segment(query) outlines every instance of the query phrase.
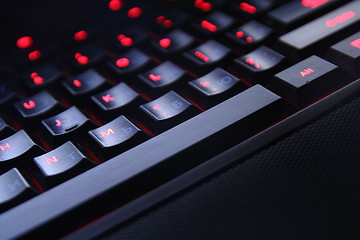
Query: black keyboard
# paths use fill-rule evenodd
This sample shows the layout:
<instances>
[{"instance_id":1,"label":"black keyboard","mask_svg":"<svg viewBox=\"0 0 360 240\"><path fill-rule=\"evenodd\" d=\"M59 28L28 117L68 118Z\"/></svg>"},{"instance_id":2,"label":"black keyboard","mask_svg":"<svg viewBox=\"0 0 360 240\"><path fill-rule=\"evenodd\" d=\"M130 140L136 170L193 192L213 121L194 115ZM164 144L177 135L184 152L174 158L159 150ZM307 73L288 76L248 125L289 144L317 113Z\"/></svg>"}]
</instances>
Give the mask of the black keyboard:
<instances>
[{"instance_id":1,"label":"black keyboard","mask_svg":"<svg viewBox=\"0 0 360 240\"><path fill-rule=\"evenodd\" d=\"M0 224L0 239L25 238L40 236L63 237L99 217L134 200L194 168L201 166L214 157L239 144L245 143L249 145L243 154L254 151L324 113L356 93L360 87L360 1L320 0L269 1L251 0L242 1L210 0L182 1L135 1L111 0L100 2L86 23L70 27L69 21L76 21L60 11L60 15L67 19L59 31L49 28L44 31L32 30L26 19L17 20L24 25L5 28L9 36L5 37L0 62ZM66 226L59 228L54 225L65 222ZM45 16L51 21L51 15L40 15L40 21ZM79 5L71 2L75 10Z\"/></svg>"}]
</instances>

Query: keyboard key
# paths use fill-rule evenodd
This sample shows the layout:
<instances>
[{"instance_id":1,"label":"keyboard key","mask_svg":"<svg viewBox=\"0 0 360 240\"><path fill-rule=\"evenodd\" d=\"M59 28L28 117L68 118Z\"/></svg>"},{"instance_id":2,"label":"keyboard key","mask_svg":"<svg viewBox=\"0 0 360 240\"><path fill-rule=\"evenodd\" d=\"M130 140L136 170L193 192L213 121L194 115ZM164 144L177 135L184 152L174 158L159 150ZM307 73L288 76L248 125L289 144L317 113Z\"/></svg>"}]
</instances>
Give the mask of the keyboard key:
<instances>
[{"instance_id":1,"label":"keyboard key","mask_svg":"<svg viewBox=\"0 0 360 240\"><path fill-rule=\"evenodd\" d=\"M256 21L252 20L241 26L227 33L226 36L237 44L245 49L248 49L252 47L257 46L261 43L263 42L270 37L272 33L272 29Z\"/></svg>"},{"instance_id":2,"label":"keyboard key","mask_svg":"<svg viewBox=\"0 0 360 240\"><path fill-rule=\"evenodd\" d=\"M156 99L151 102L141 105L140 108L142 111L142 118L138 120L145 122L144 125L153 133L159 133L168 129L182 122L195 115L199 112L193 105L171 90L170 92Z\"/></svg>"},{"instance_id":3,"label":"keyboard key","mask_svg":"<svg viewBox=\"0 0 360 240\"><path fill-rule=\"evenodd\" d=\"M192 46L195 41L194 37L183 31L179 29L174 29L174 30L164 36L156 41L152 42L152 45L162 53L167 55L171 54L178 53Z\"/></svg>"},{"instance_id":4,"label":"keyboard key","mask_svg":"<svg viewBox=\"0 0 360 240\"><path fill-rule=\"evenodd\" d=\"M97 64L101 62L105 59L106 59L106 55L104 51L100 49L97 45L92 44L88 44L88 45L83 46L80 48L71 52L69 57L68 58L69 63L70 63L74 70L75 69L79 69L81 70L89 67L93 67Z\"/></svg>"},{"instance_id":5,"label":"keyboard key","mask_svg":"<svg viewBox=\"0 0 360 240\"><path fill-rule=\"evenodd\" d=\"M145 68L145 66L148 66L150 62L150 58L138 49L135 48L125 53L120 55L116 58L111 61L110 60L107 64L111 70L117 74L122 75L127 74L131 74L139 71Z\"/></svg>"},{"instance_id":6,"label":"keyboard key","mask_svg":"<svg viewBox=\"0 0 360 240\"><path fill-rule=\"evenodd\" d=\"M233 9L239 13L246 17L253 17L264 14L267 11L272 7L273 7L274 1L272 0L237 0L236 3L232 3L232 9Z\"/></svg>"},{"instance_id":7,"label":"keyboard key","mask_svg":"<svg viewBox=\"0 0 360 240\"><path fill-rule=\"evenodd\" d=\"M3 139L10 136L11 135L15 133L15 130L10 126L6 123L2 117L0 117L0 139Z\"/></svg>"},{"instance_id":8,"label":"keyboard key","mask_svg":"<svg viewBox=\"0 0 360 240\"><path fill-rule=\"evenodd\" d=\"M197 103L204 108L208 108L213 106L225 100L239 92L245 89L245 85L241 85L239 80L235 77L221 68L216 68L216 69L205 75L188 83L190 87L193 91L190 92L189 98L193 99Z\"/></svg>"},{"instance_id":9,"label":"keyboard key","mask_svg":"<svg viewBox=\"0 0 360 240\"><path fill-rule=\"evenodd\" d=\"M95 165L83 155L75 145L69 141L55 149L47 153L40 156L35 157L34 161L37 167L40 171L35 174L40 183L42 183L45 188L50 188L83 172L89 169Z\"/></svg>"},{"instance_id":10,"label":"keyboard key","mask_svg":"<svg viewBox=\"0 0 360 240\"><path fill-rule=\"evenodd\" d=\"M261 46L255 50L241 57L235 59L236 66L236 70L245 78L245 80L251 83L256 83L256 81L260 79L264 79L264 76L268 76L272 74L277 71L278 71L279 67L285 58L284 56L265 46ZM242 67L239 70L238 67Z\"/></svg>"},{"instance_id":11,"label":"keyboard key","mask_svg":"<svg viewBox=\"0 0 360 240\"><path fill-rule=\"evenodd\" d=\"M208 36L211 36L216 34L221 33L229 29L234 23L235 19L232 17L224 13L218 11L210 13L207 17L202 18L195 24L194 25L195 29L199 30L202 33Z\"/></svg>"},{"instance_id":12,"label":"keyboard key","mask_svg":"<svg viewBox=\"0 0 360 240\"><path fill-rule=\"evenodd\" d=\"M295 60L304 57L306 57L312 54L316 51L318 52L333 43L342 39L338 39L359 29L360 15L360 6L357 0L347 4L327 14L320 17L315 20L292 31L284 35L279 38L279 43L285 54Z\"/></svg>"},{"instance_id":13,"label":"keyboard key","mask_svg":"<svg viewBox=\"0 0 360 240\"><path fill-rule=\"evenodd\" d=\"M349 82L351 80L339 67L316 56L312 56L275 75L274 79L270 83L273 89L280 95L299 106L303 106L312 102L332 91L333 91Z\"/></svg>"},{"instance_id":14,"label":"keyboard key","mask_svg":"<svg viewBox=\"0 0 360 240\"><path fill-rule=\"evenodd\" d=\"M208 67L217 64L217 65L221 62L225 60L230 54L230 49L217 42L213 40L210 40L184 53L184 57L190 61L189 66L194 72L202 73L210 69L205 67Z\"/></svg>"},{"instance_id":15,"label":"keyboard key","mask_svg":"<svg viewBox=\"0 0 360 240\"><path fill-rule=\"evenodd\" d=\"M130 26L132 27L127 27L126 29L117 31L111 34L110 38L112 39L111 44L121 51L126 51L132 47L137 46L138 46L146 41L149 37L147 33L144 29L139 28L135 26Z\"/></svg>"},{"instance_id":16,"label":"keyboard key","mask_svg":"<svg viewBox=\"0 0 360 240\"><path fill-rule=\"evenodd\" d=\"M15 108L20 116L20 120L25 126L31 127L32 124L34 128L40 119L41 120L58 113L65 109L48 91L44 90L29 98L16 103L15 104Z\"/></svg>"},{"instance_id":17,"label":"keyboard key","mask_svg":"<svg viewBox=\"0 0 360 240\"><path fill-rule=\"evenodd\" d=\"M321 0L317 1L307 0L294 0L271 11L267 15L269 20L276 29L282 32L287 31L294 28L299 26L307 22L313 18L313 17L320 16L322 12L336 5L341 1L337 0Z\"/></svg>"},{"instance_id":18,"label":"keyboard key","mask_svg":"<svg viewBox=\"0 0 360 240\"><path fill-rule=\"evenodd\" d=\"M31 165L29 159L44 153L44 150L37 145L29 136L24 130L21 130L7 138L0 140L0 173L3 173L8 170L15 167L27 167Z\"/></svg>"},{"instance_id":19,"label":"keyboard key","mask_svg":"<svg viewBox=\"0 0 360 240\"><path fill-rule=\"evenodd\" d=\"M95 142L95 147L97 155L103 160L107 160L124 151L131 148L144 141L148 138L144 133L126 118L123 116L121 116L108 123L100 127L90 131L89 132L90 135Z\"/></svg>"},{"instance_id":20,"label":"keyboard key","mask_svg":"<svg viewBox=\"0 0 360 240\"><path fill-rule=\"evenodd\" d=\"M29 183L19 171L18 169L14 168L0 175L0 213L25 201L31 198L37 194L37 192Z\"/></svg>"},{"instance_id":21,"label":"keyboard key","mask_svg":"<svg viewBox=\"0 0 360 240\"><path fill-rule=\"evenodd\" d=\"M25 81L27 85L30 89L37 89L41 88L48 87L59 81L63 76L63 73L56 67L52 64L48 63L44 63L40 65L33 66L29 69L27 69L25 73L21 76Z\"/></svg>"},{"instance_id":22,"label":"keyboard key","mask_svg":"<svg viewBox=\"0 0 360 240\"><path fill-rule=\"evenodd\" d=\"M186 76L185 72L170 61L167 61L144 73L139 75L140 80L139 87L145 91L151 98L160 96L169 91L184 83Z\"/></svg>"},{"instance_id":23,"label":"keyboard key","mask_svg":"<svg viewBox=\"0 0 360 240\"><path fill-rule=\"evenodd\" d=\"M107 82L105 78L96 71L92 69L89 69L84 72L72 78L66 80L61 83L72 96L81 96L88 95L94 92L95 91L102 89L106 83Z\"/></svg>"},{"instance_id":24,"label":"keyboard key","mask_svg":"<svg viewBox=\"0 0 360 240\"><path fill-rule=\"evenodd\" d=\"M85 133L97 126L93 122L88 119L77 107L74 106L54 116L49 118L42 121L43 126L47 129L44 130L44 137L49 145L54 146L58 146L63 143L69 140L81 140Z\"/></svg>"},{"instance_id":25,"label":"keyboard key","mask_svg":"<svg viewBox=\"0 0 360 240\"><path fill-rule=\"evenodd\" d=\"M360 76L360 32L359 32L337 43L330 48L327 53L326 56L327 59L355 76Z\"/></svg>"},{"instance_id":26,"label":"keyboard key","mask_svg":"<svg viewBox=\"0 0 360 240\"><path fill-rule=\"evenodd\" d=\"M120 113L130 113L137 109L139 105L145 101L140 97L140 95L130 88L127 84L122 82L115 86L109 89L95 95L91 97L92 101L96 104L97 107L101 109L101 112L98 114L101 119L104 114L106 118L113 118L120 115Z\"/></svg>"}]
</instances>

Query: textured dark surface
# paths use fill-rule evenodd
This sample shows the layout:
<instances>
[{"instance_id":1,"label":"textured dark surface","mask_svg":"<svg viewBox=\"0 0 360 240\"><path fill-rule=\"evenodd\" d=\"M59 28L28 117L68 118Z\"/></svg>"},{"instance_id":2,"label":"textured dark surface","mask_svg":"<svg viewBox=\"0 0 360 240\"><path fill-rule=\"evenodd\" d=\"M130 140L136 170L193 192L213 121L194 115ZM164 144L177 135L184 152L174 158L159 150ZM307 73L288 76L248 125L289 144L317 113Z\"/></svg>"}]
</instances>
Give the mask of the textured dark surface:
<instances>
[{"instance_id":1,"label":"textured dark surface","mask_svg":"<svg viewBox=\"0 0 360 240\"><path fill-rule=\"evenodd\" d=\"M251 239L360 239L360 145L360 98L348 104L304 128L279 141L241 163L196 186L192 189L174 198L113 232L106 235L103 239Z\"/></svg>"}]
</instances>

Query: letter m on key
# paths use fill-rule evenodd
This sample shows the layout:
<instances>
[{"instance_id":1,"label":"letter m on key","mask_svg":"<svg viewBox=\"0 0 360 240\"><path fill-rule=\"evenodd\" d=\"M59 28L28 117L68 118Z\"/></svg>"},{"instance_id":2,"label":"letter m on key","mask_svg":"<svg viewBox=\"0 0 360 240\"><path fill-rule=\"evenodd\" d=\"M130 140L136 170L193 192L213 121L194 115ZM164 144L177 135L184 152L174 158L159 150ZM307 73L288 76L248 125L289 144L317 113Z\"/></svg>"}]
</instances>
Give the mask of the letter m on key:
<instances>
[{"instance_id":1,"label":"letter m on key","mask_svg":"<svg viewBox=\"0 0 360 240\"><path fill-rule=\"evenodd\" d=\"M100 131L99 133L102 137L106 137L112 135L110 134L115 134L115 131L111 128L109 128L105 131Z\"/></svg>"}]
</instances>

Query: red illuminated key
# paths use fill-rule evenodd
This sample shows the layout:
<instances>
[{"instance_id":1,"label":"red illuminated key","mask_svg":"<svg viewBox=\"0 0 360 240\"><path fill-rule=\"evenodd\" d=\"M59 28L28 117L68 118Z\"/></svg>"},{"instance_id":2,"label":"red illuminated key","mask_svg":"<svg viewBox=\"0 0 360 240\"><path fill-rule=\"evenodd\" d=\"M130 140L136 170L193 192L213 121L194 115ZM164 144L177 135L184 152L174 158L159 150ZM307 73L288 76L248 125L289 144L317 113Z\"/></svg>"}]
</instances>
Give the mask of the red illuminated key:
<instances>
[{"instance_id":1,"label":"red illuminated key","mask_svg":"<svg viewBox=\"0 0 360 240\"><path fill-rule=\"evenodd\" d=\"M213 12L209 15L203 19L200 20L198 24L195 25L195 27L205 34L210 35L211 35L223 32L230 28L233 24L234 22L234 18L224 13L218 11L214 12Z\"/></svg>"},{"instance_id":2,"label":"red illuminated key","mask_svg":"<svg viewBox=\"0 0 360 240\"><path fill-rule=\"evenodd\" d=\"M359 30L360 16L360 5L358 1L354 1L344 5L329 13L320 17L313 21L286 34L280 37L280 44L284 49L284 53L293 59L297 59L311 55L314 51L318 51L322 50L337 40L339 36L343 36Z\"/></svg>"},{"instance_id":3,"label":"red illuminated key","mask_svg":"<svg viewBox=\"0 0 360 240\"><path fill-rule=\"evenodd\" d=\"M105 52L101 50L98 46L90 44L87 45L80 48L76 51L74 51L70 54L69 59L70 62L74 68L79 68L81 69L93 66L98 63L102 62L106 57L106 56Z\"/></svg>"},{"instance_id":4,"label":"red illuminated key","mask_svg":"<svg viewBox=\"0 0 360 240\"><path fill-rule=\"evenodd\" d=\"M319 16L318 13L331 8L335 6L341 2L340 0L295 0L288 3L269 12L267 17L274 27L278 30L284 31L292 29L298 26L302 25L310 20L315 17Z\"/></svg>"},{"instance_id":5,"label":"red illuminated key","mask_svg":"<svg viewBox=\"0 0 360 240\"><path fill-rule=\"evenodd\" d=\"M139 50L134 48L125 53L120 55L107 63L107 64L111 70L112 69L116 74L124 75L122 74L130 74L138 71L149 65L150 61L149 57Z\"/></svg>"},{"instance_id":6,"label":"red illuminated key","mask_svg":"<svg viewBox=\"0 0 360 240\"><path fill-rule=\"evenodd\" d=\"M178 29L175 29L161 38L154 42L152 42L153 46L160 51L165 54L171 54L180 52L190 47L194 42L194 37L183 31Z\"/></svg>"},{"instance_id":7,"label":"red illuminated key","mask_svg":"<svg viewBox=\"0 0 360 240\"><path fill-rule=\"evenodd\" d=\"M272 32L272 29L256 21L253 20L227 33L227 37L229 38L241 46L245 48L248 48L256 46L263 42L268 38L269 38Z\"/></svg>"},{"instance_id":8,"label":"red illuminated key","mask_svg":"<svg viewBox=\"0 0 360 240\"><path fill-rule=\"evenodd\" d=\"M180 26L187 22L189 18L189 14L179 8L170 8L165 11L163 9L163 14L157 14L154 20L154 24L155 30L157 30L161 32L168 31Z\"/></svg>"},{"instance_id":9,"label":"red illuminated key","mask_svg":"<svg viewBox=\"0 0 360 240\"><path fill-rule=\"evenodd\" d=\"M239 0L233 4L233 8L231 8L237 11L237 12L247 17L251 17L263 14L264 13L270 9L274 5L274 1L266 0Z\"/></svg>"},{"instance_id":10,"label":"red illuminated key","mask_svg":"<svg viewBox=\"0 0 360 240\"><path fill-rule=\"evenodd\" d=\"M106 85L106 79L102 76L96 71L92 69L90 69L72 78L66 80L62 82L63 85L72 96L82 96L90 94L94 92L95 91L100 89Z\"/></svg>"},{"instance_id":11,"label":"red illuminated key","mask_svg":"<svg viewBox=\"0 0 360 240\"><path fill-rule=\"evenodd\" d=\"M271 85L278 94L291 101L299 106L303 106L312 102L313 101L318 99L328 93L342 86L351 81L351 78L335 65L316 56L312 56L275 75L274 79L270 83Z\"/></svg>"},{"instance_id":12,"label":"red illuminated key","mask_svg":"<svg viewBox=\"0 0 360 240\"><path fill-rule=\"evenodd\" d=\"M239 74L245 78L245 80L255 84L258 80L263 79L267 79L263 76L268 76L278 71L285 58L284 56L265 46L261 46L255 50L241 57L235 59L236 66L235 70L239 72Z\"/></svg>"},{"instance_id":13,"label":"red illuminated key","mask_svg":"<svg viewBox=\"0 0 360 240\"><path fill-rule=\"evenodd\" d=\"M63 77L63 73L55 66L49 63L42 63L44 64L34 66L26 70L26 71L22 76L28 86L32 89L37 89L50 86L54 84L58 81Z\"/></svg>"},{"instance_id":14,"label":"red illuminated key","mask_svg":"<svg viewBox=\"0 0 360 240\"><path fill-rule=\"evenodd\" d=\"M13 168L0 176L0 213L15 206L36 195L37 193L34 187L32 187L22 174L21 174L17 168Z\"/></svg>"},{"instance_id":15,"label":"red illuminated key","mask_svg":"<svg viewBox=\"0 0 360 240\"><path fill-rule=\"evenodd\" d=\"M100 116L104 116L104 118L114 118L114 116L119 116L119 113L126 113L130 112L141 104L145 101L133 90L126 84L122 82L115 86L109 89L92 96L91 99L97 106L101 110Z\"/></svg>"},{"instance_id":16,"label":"red illuminated key","mask_svg":"<svg viewBox=\"0 0 360 240\"><path fill-rule=\"evenodd\" d=\"M40 156L34 158L34 161L37 167L38 174L36 176L39 182L46 188L50 188L79 174L89 169L94 166L94 163L87 159L85 155L72 143L68 141L68 142L49 152Z\"/></svg>"},{"instance_id":17,"label":"red illuminated key","mask_svg":"<svg viewBox=\"0 0 360 240\"><path fill-rule=\"evenodd\" d=\"M16 43L17 47L21 49L23 49L30 48L33 44L33 38L29 36L26 36L19 38Z\"/></svg>"},{"instance_id":18,"label":"red illuminated key","mask_svg":"<svg viewBox=\"0 0 360 240\"><path fill-rule=\"evenodd\" d=\"M29 159L44 153L44 150L37 145L29 136L24 130L21 130L16 133L12 135L7 138L0 140L0 174L14 167L22 168L23 167L30 166L30 162Z\"/></svg>"},{"instance_id":19,"label":"red illuminated key","mask_svg":"<svg viewBox=\"0 0 360 240\"><path fill-rule=\"evenodd\" d=\"M171 90L170 92L150 102L140 106L143 114L141 120L144 122L145 126L149 128L151 132L155 133L159 133L168 129L180 123L193 116L199 112L193 105Z\"/></svg>"},{"instance_id":20,"label":"red illuminated key","mask_svg":"<svg viewBox=\"0 0 360 240\"><path fill-rule=\"evenodd\" d=\"M30 127L35 127L37 123L41 120L54 114L56 114L63 110L63 107L48 91L44 90L29 98L16 103L15 107L18 112L20 116L20 121L24 124L30 125Z\"/></svg>"},{"instance_id":21,"label":"red illuminated key","mask_svg":"<svg viewBox=\"0 0 360 240\"><path fill-rule=\"evenodd\" d=\"M217 68L206 75L187 83L192 91L190 93L189 98L193 99L194 101L204 108L208 108L217 104L240 92L240 91L245 90L245 86L240 84L240 80L235 77L221 68Z\"/></svg>"},{"instance_id":22,"label":"red illuminated key","mask_svg":"<svg viewBox=\"0 0 360 240\"><path fill-rule=\"evenodd\" d=\"M131 26L121 31L116 31L112 33L110 37L111 41L110 44L116 48L115 50L120 50L122 51L138 45L143 43L149 38L148 34L145 30L135 26Z\"/></svg>"},{"instance_id":23,"label":"red illuminated key","mask_svg":"<svg viewBox=\"0 0 360 240\"><path fill-rule=\"evenodd\" d=\"M63 143L69 140L78 140L82 138L85 133L97 126L93 122L88 119L77 107L72 107L56 115L46 119L42 121L42 124L45 128L43 133L44 137L49 145L54 146L58 146Z\"/></svg>"},{"instance_id":24,"label":"red illuminated key","mask_svg":"<svg viewBox=\"0 0 360 240\"><path fill-rule=\"evenodd\" d=\"M230 53L230 49L229 49L221 44L213 40L209 40L201 45L190 50L184 53L184 56L191 61L192 65L188 67L194 67L194 71L199 70L197 71L201 71L202 70L198 68L200 67L204 67L213 65L218 63L226 59L226 58Z\"/></svg>"},{"instance_id":25,"label":"red illuminated key","mask_svg":"<svg viewBox=\"0 0 360 240\"><path fill-rule=\"evenodd\" d=\"M131 148L147 139L146 135L137 127L126 118L124 116L120 116L112 121L100 127L88 132L94 141L94 145L96 146L97 153L102 160L107 160L116 155L126 150Z\"/></svg>"},{"instance_id":26,"label":"red illuminated key","mask_svg":"<svg viewBox=\"0 0 360 240\"><path fill-rule=\"evenodd\" d=\"M360 73L360 32L359 32L333 45L328 51L326 58L340 67L344 69L355 76L358 76Z\"/></svg>"},{"instance_id":27,"label":"red illuminated key","mask_svg":"<svg viewBox=\"0 0 360 240\"><path fill-rule=\"evenodd\" d=\"M186 76L185 72L170 61L167 61L146 72L139 75L140 81L139 85L144 91L148 93L150 97L157 97L171 90L173 90L184 82Z\"/></svg>"}]
</instances>

